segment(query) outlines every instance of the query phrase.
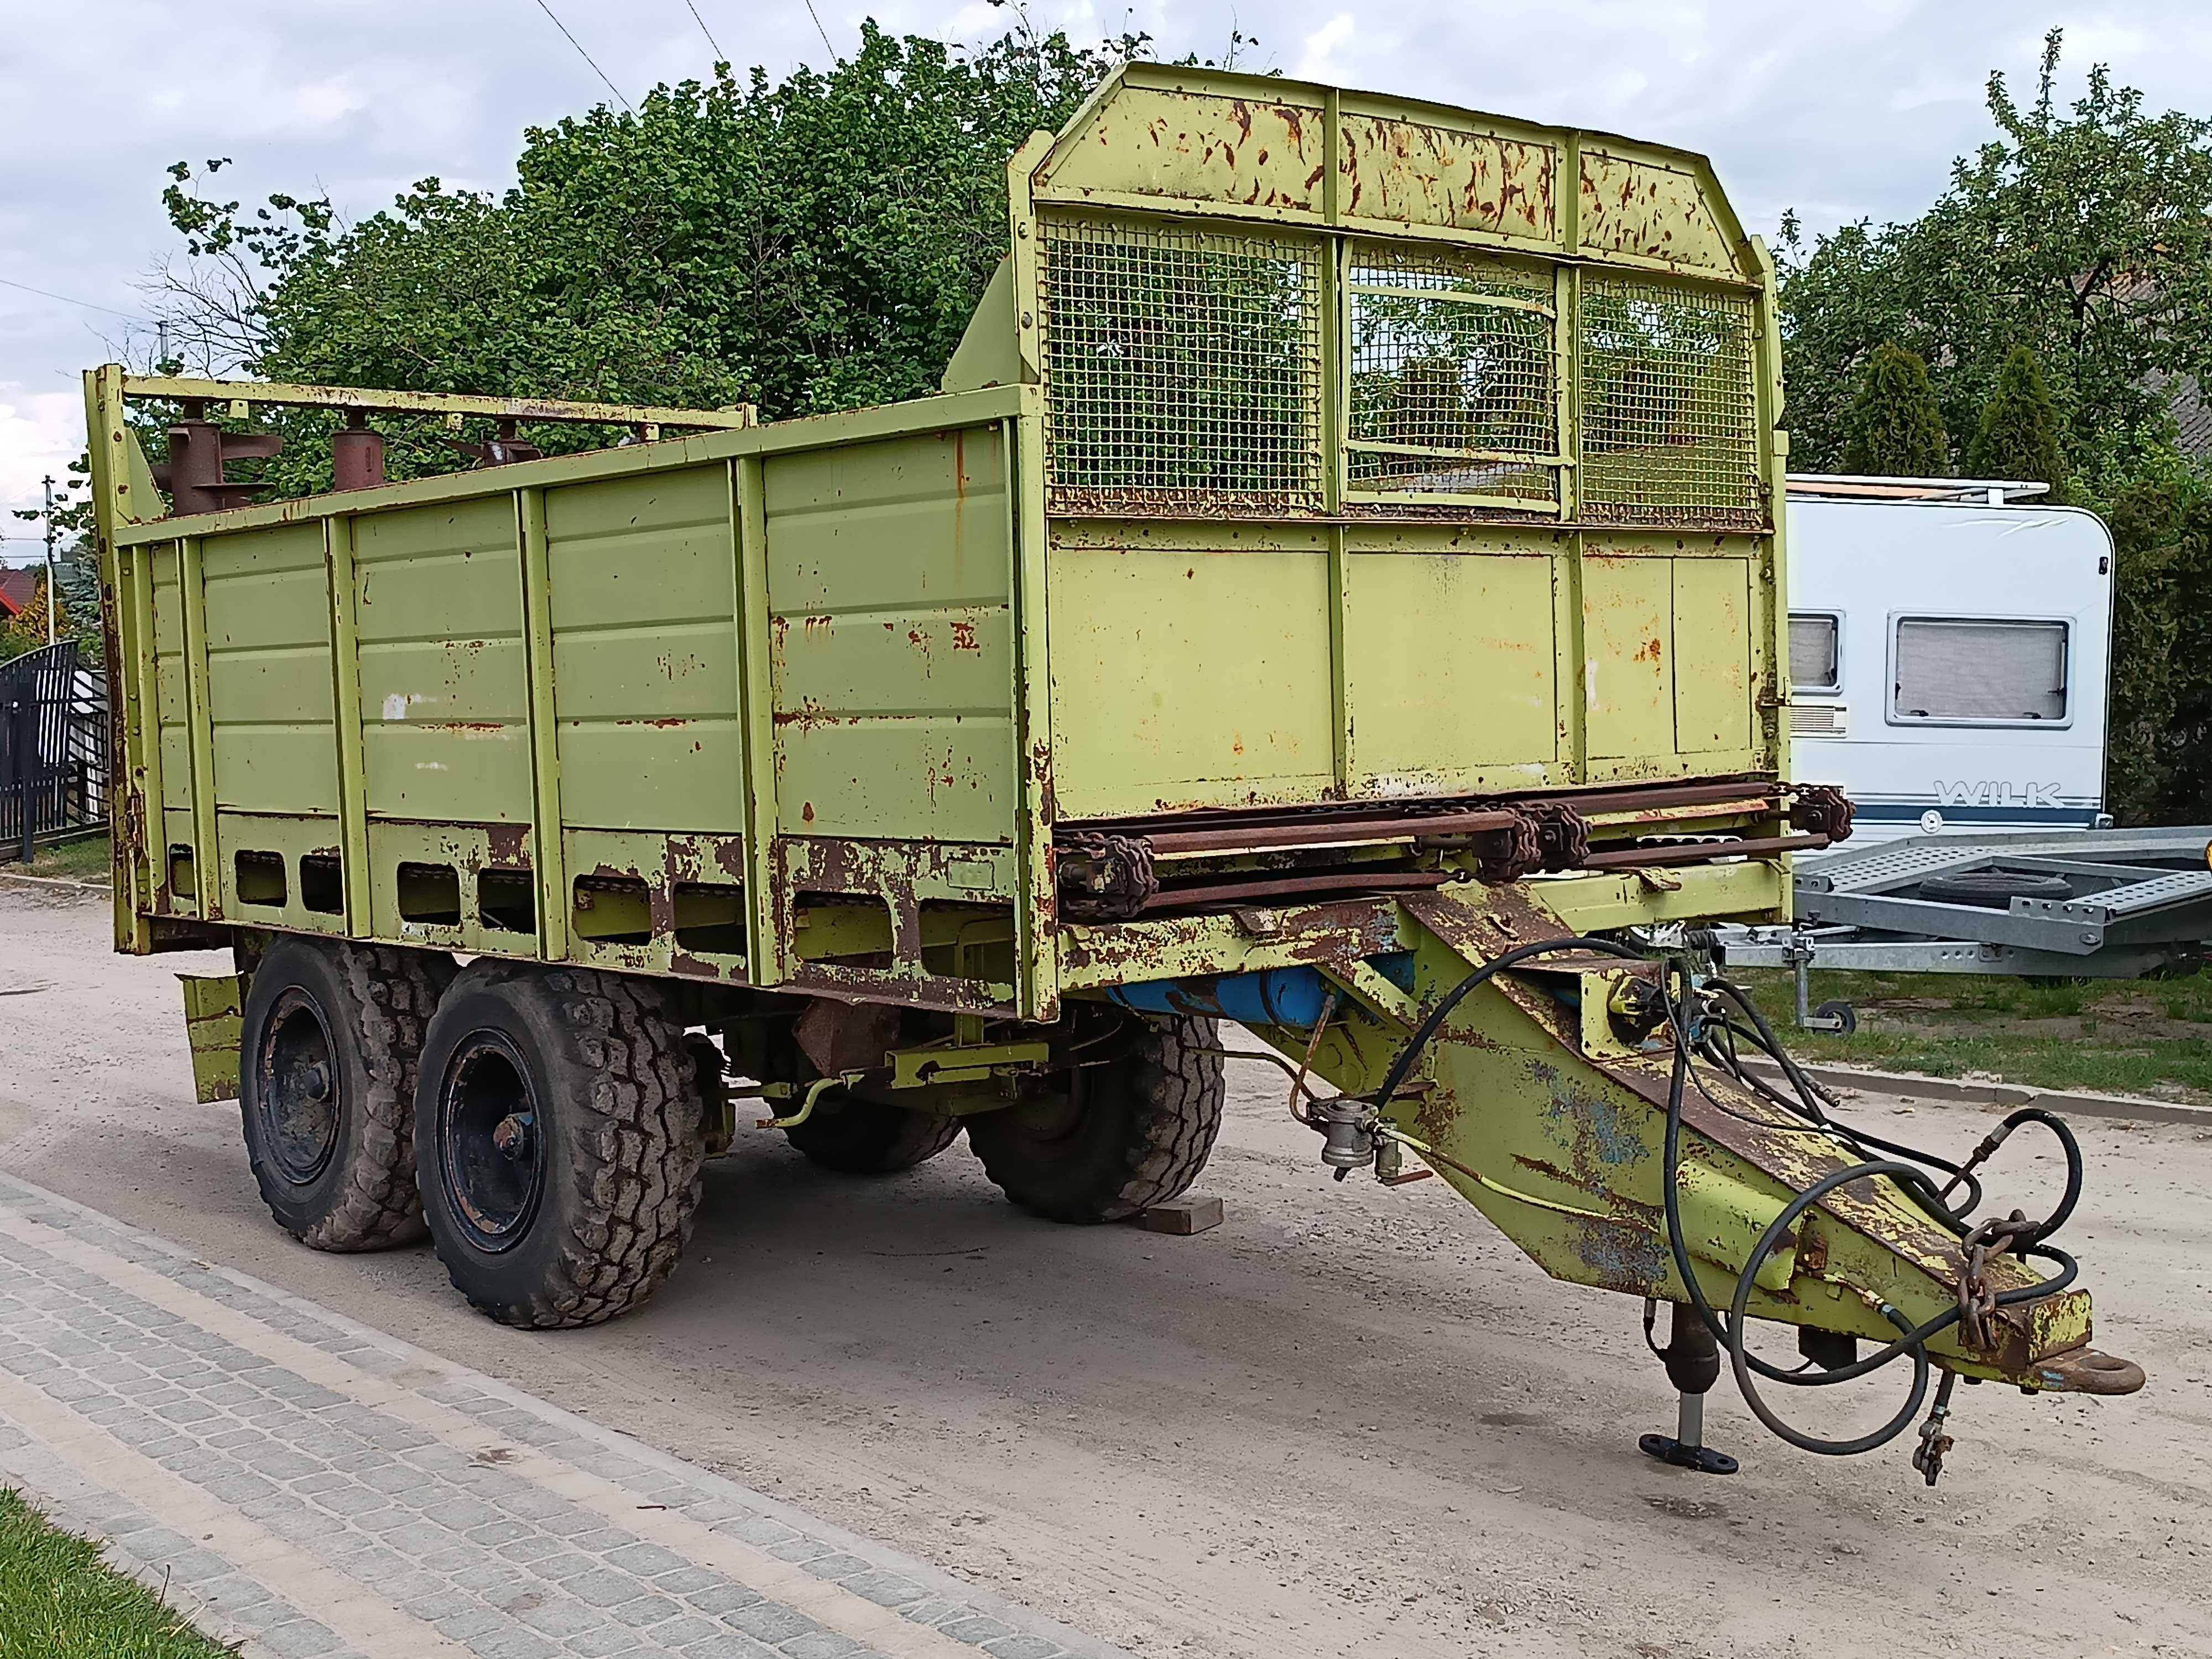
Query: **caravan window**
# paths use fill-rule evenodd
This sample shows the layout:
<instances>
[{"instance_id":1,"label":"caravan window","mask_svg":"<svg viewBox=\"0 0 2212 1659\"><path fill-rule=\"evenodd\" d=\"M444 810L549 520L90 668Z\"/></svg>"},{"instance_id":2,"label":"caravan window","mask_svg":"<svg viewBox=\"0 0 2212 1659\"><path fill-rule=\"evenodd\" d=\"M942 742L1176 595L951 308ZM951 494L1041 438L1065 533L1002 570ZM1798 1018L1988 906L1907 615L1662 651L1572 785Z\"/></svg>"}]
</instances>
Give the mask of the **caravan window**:
<instances>
[{"instance_id":1,"label":"caravan window","mask_svg":"<svg viewBox=\"0 0 2212 1659\"><path fill-rule=\"evenodd\" d=\"M1898 621L1895 635L1893 718L1904 721L2027 723L2064 720L2068 715L2068 623L2052 621L1909 618Z\"/></svg>"},{"instance_id":2,"label":"caravan window","mask_svg":"<svg viewBox=\"0 0 2212 1659\"><path fill-rule=\"evenodd\" d=\"M1839 690L1838 617L1827 614L1791 613L1789 624L1789 659L1790 680L1794 690L1814 691Z\"/></svg>"}]
</instances>

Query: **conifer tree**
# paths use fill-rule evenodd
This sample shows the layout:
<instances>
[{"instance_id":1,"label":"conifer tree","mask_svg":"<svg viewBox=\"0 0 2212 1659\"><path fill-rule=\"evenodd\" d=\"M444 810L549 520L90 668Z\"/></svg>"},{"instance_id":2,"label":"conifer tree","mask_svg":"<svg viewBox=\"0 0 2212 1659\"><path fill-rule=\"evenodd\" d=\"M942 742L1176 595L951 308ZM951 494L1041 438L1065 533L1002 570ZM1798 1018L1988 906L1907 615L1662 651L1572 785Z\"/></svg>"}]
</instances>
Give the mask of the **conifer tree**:
<instances>
[{"instance_id":1,"label":"conifer tree","mask_svg":"<svg viewBox=\"0 0 2212 1659\"><path fill-rule=\"evenodd\" d=\"M2016 345L2008 356L1981 413L1978 428L1967 450L1967 471L1978 477L2041 482L2051 486L2051 500L2062 498L2067 470L2060 439L2060 416L2037 357L2030 348Z\"/></svg>"},{"instance_id":2,"label":"conifer tree","mask_svg":"<svg viewBox=\"0 0 2212 1659\"><path fill-rule=\"evenodd\" d=\"M1921 477L1948 476L1950 447L1925 362L1916 352L1887 341L1870 355L1861 374L1858 389L1848 415L1844 462L1845 471L1859 475Z\"/></svg>"}]
</instances>

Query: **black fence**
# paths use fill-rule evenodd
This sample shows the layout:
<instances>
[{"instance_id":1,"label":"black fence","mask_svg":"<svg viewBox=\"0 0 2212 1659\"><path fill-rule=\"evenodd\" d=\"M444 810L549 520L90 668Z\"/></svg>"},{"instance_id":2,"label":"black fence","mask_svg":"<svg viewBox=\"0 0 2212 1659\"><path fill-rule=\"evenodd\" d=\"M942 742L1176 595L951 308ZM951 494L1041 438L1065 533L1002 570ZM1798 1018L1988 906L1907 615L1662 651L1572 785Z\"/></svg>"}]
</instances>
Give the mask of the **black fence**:
<instances>
[{"instance_id":1,"label":"black fence","mask_svg":"<svg viewBox=\"0 0 2212 1659\"><path fill-rule=\"evenodd\" d=\"M63 641L0 663L0 862L29 859L38 843L97 830L106 821L109 769L107 701L102 675L80 661L76 642Z\"/></svg>"}]
</instances>

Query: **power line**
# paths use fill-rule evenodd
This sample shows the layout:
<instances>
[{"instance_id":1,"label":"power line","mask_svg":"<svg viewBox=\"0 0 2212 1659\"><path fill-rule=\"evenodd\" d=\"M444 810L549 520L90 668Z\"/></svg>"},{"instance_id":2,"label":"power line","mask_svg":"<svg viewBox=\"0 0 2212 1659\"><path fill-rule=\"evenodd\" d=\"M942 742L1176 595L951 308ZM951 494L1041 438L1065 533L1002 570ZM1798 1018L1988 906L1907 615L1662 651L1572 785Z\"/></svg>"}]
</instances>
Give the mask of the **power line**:
<instances>
[{"instance_id":1,"label":"power line","mask_svg":"<svg viewBox=\"0 0 2212 1659\"><path fill-rule=\"evenodd\" d=\"M552 10L546 0L536 0L536 3L624 107L635 114L635 107Z\"/></svg>"},{"instance_id":2,"label":"power line","mask_svg":"<svg viewBox=\"0 0 2212 1659\"><path fill-rule=\"evenodd\" d=\"M836 50L823 27L812 0L805 0L806 8L816 24L826 49L830 52L834 61Z\"/></svg>"},{"instance_id":3,"label":"power line","mask_svg":"<svg viewBox=\"0 0 2212 1659\"><path fill-rule=\"evenodd\" d=\"M0 278L0 285L21 290L61 302L136 321L142 320L132 313L125 313L112 308L58 294L7 278Z\"/></svg>"},{"instance_id":4,"label":"power line","mask_svg":"<svg viewBox=\"0 0 2212 1659\"><path fill-rule=\"evenodd\" d=\"M706 38L718 62L728 61L706 25L694 0L684 0L687 6Z\"/></svg>"}]
</instances>

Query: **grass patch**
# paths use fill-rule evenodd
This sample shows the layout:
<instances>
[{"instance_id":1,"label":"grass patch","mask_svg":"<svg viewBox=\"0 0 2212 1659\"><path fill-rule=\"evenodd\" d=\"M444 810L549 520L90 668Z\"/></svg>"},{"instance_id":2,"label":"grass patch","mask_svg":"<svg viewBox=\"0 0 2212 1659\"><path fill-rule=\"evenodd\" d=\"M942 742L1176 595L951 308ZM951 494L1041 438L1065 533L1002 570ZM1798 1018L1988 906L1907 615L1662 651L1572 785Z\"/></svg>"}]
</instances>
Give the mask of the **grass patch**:
<instances>
[{"instance_id":1,"label":"grass patch","mask_svg":"<svg viewBox=\"0 0 2212 1659\"><path fill-rule=\"evenodd\" d=\"M2133 980L2031 981L2014 976L1814 971L1811 1000L1842 1000L1856 1008L1860 1026L1850 1037L1797 1030L1794 1024L1791 975L1776 969L1739 975L1795 1054L1804 1058L1948 1077L1972 1076L2035 1086L2138 1094L2212 1103L2212 974Z\"/></svg>"},{"instance_id":2,"label":"grass patch","mask_svg":"<svg viewBox=\"0 0 2212 1659\"><path fill-rule=\"evenodd\" d=\"M15 1491L0 1490L0 1659L223 1659L232 1652L197 1633L151 1590L103 1565L99 1547L53 1528Z\"/></svg>"},{"instance_id":3,"label":"grass patch","mask_svg":"<svg viewBox=\"0 0 2212 1659\"><path fill-rule=\"evenodd\" d=\"M101 834L39 848L27 866L11 861L0 865L0 872L106 884L110 880L112 854L109 837Z\"/></svg>"}]
</instances>

